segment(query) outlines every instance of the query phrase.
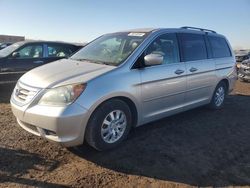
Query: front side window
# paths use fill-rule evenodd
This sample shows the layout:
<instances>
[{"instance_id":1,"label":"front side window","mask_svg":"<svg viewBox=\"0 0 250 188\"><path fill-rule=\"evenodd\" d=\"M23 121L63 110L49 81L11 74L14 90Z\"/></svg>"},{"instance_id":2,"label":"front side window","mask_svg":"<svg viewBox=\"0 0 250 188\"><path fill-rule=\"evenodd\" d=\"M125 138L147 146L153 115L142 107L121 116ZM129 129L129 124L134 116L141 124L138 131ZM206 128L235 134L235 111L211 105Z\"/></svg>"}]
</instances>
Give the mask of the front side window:
<instances>
[{"instance_id":1,"label":"front side window","mask_svg":"<svg viewBox=\"0 0 250 188\"><path fill-rule=\"evenodd\" d=\"M86 60L90 62L104 64L112 65L117 66L126 60L131 53L139 46L146 37L146 33L121 32L123 33L118 33L105 35L95 40L87 45L71 57L72 59L79 60Z\"/></svg>"},{"instance_id":2,"label":"front side window","mask_svg":"<svg viewBox=\"0 0 250 188\"><path fill-rule=\"evenodd\" d=\"M9 55L19 48L23 45L23 42L20 42L13 44L1 50L0 51L0 57L5 57Z\"/></svg>"},{"instance_id":3,"label":"front side window","mask_svg":"<svg viewBox=\"0 0 250 188\"><path fill-rule=\"evenodd\" d=\"M42 51L43 53L42 45L28 45L17 51L15 51L19 53L18 59L19 58L41 58L43 55Z\"/></svg>"},{"instance_id":4,"label":"front side window","mask_svg":"<svg viewBox=\"0 0 250 188\"><path fill-rule=\"evenodd\" d=\"M194 61L198 60L207 59L207 53L206 46L204 38L204 36L199 34L181 33L179 34L178 35L180 40L181 52L182 61Z\"/></svg>"},{"instance_id":5,"label":"front side window","mask_svg":"<svg viewBox=\"0 0 250 188\"><path fill-rule=\"evenodd\" d=\"M169 33L171 34L165 34L159 37L152 42L148 47L145 52L145 56L152 53L155 54L159 54L163 56L163 64L168 64L180 62L179 59L178 46L177 39L175 34Z\"/></svg>"},{"instance_id":6,"label":"front side window","mask_svg":"<svg viewBox=\"0 0 250 188\"><path fill-rule=\"evenodd\" d=\"M230 57L231 55L231 53L227 43L225 39L220 37L209 36L208 38L212 49L213 57L216 58Z\"/></svg>"}]
</instances>

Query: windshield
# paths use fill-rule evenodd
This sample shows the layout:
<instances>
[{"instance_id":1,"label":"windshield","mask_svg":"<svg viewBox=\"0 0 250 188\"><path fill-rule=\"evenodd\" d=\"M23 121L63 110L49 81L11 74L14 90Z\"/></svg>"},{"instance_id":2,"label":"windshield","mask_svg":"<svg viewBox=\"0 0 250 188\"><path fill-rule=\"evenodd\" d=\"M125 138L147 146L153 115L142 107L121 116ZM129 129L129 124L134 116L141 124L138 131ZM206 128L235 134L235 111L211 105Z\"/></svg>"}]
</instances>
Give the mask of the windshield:
<instances>
[{"instance_id":1,"label":"windshield","mask_svg":"<svg viewBox=\"0 0 250 188\"><path fill-rule=\"evenodd\" d=\"M14 44L13 44L1 50L0 51L0 57L5 57L9 55L21 46L23 43L16 43Z\"/></svg>"},{"instance_id":2,"label":"windshield","mask_svg":"<svg viewBox=\"0 0 250 188\"><path fill-rule=\"evenodd\" d=\"M126 60L129 55L139 46L146 37L146 33L131 33L126 32L122 33L119 33L104 35L90 43L75 54L71 57L72 59L77 60L86 60L95 63L105 64L110 65L117 66L125 60Z\"/></svg>"}]
</instances>

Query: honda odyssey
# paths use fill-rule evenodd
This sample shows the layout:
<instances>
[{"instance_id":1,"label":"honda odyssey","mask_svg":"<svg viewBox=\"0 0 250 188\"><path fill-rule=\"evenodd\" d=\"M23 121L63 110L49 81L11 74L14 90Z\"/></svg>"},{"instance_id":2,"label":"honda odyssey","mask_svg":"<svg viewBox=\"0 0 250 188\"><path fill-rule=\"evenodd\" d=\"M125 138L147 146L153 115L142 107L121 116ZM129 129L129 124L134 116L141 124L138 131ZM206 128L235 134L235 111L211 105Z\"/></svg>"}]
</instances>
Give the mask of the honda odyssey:
<instances>
[{"instance_id":1,"label":"honda odyssey","mask_svg":"<svg viewBox=\"0 0 250 188\"><path fill-rule=\"evenodd\" d=\"M91 42L68 59L59 60L49 64L33 69L21 77L16 85L11 98L12 110L17 119L18 124L27 131L48 140L60 143L66 147L80 145L85 141L97 150L104 150L112 148L120 144L128 135L131 128L200 106L207 105L214 110L222 108L226 95L232 90L237 77L235 57L229 43L225 37L211 30L191 27L183 27L175 29L142 29L113 33L104 35Z\"/></svg>"}]
</instances>

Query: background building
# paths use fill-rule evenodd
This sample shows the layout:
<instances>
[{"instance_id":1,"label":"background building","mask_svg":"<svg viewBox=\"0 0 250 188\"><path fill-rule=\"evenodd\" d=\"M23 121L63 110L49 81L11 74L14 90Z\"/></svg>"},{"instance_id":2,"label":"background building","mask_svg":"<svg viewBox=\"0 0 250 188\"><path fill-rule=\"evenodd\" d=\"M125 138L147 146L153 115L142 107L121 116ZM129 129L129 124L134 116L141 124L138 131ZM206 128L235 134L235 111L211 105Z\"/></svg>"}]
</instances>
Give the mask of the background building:
<instances>
[{"instance_id":1,"label":"background building","mask_svg":"<svg viewBox=\"0 0 250 188\"><path fill-rule=\"evenodd\" d=\"M24 41L25 39L25 37L23 36L18 36L4 35L0 35L0 43L16 43L14 42Z\"/></svg>"}]
</instances>

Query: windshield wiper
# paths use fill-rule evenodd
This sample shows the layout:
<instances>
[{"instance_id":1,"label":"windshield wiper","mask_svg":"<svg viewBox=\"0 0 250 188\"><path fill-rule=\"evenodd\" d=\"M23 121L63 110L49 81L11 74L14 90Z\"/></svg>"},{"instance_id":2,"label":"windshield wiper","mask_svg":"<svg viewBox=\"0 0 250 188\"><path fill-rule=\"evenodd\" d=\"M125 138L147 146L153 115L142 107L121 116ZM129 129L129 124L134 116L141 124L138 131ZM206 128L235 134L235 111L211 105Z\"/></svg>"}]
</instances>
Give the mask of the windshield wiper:
<instances>
[{"instance_id":1,"label":"windshield wiper","mask_svg":"<svg viewBox=\"0 0 250 188\"><path fill-rule=\"evenodd\" d=\"M71 58L72 60L83 61L81 62L86 61L93 63L100 64L102 64L111 66L115 66L118 64L111 62L107 62L99 60L84 59L75 59Z\"/></svg>"},{"instance_id":2,"label":"windshield wiper","mask_svg":"<svg viewBox=\"0 0 250 188\"><path fill-rule=\"evenodd\" d=\"M70 58L71 60L80 61L89 61L91 60L85 59L78 59Z\"/></svg>"},{"instance_id":3,"label":"windshield wiper","mask_svg":"<svg viewBox=\"0 0 250 188\"><path fill-rule=\"evenodd\" d=\"M100 64L101 64L113 66L116 66L117 64L117 63L105 61L99 60L94 60L92 61Z\"/></svg>"},{"instance_id":4,"label":"windshield wiper","mask_svg":"<svg viewBox=\"0 0 250 188\"><path fill-rule=\"evenodd\" d=\"M88 59L74 59L72 58L70 59L83 62L87 61L86 62L96 63L97 64L102 64L97 61L92 60Z\"/></svg>"}]
</instances>

